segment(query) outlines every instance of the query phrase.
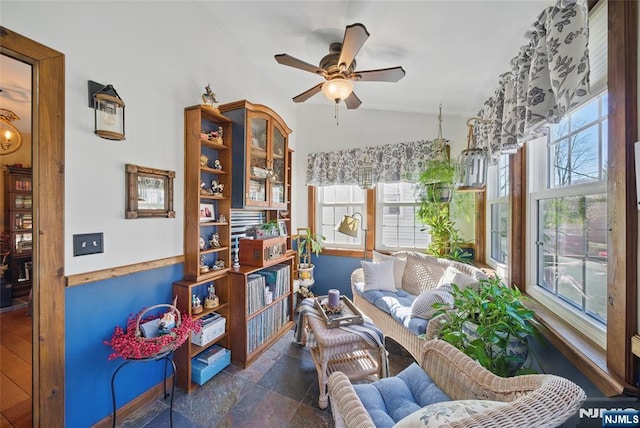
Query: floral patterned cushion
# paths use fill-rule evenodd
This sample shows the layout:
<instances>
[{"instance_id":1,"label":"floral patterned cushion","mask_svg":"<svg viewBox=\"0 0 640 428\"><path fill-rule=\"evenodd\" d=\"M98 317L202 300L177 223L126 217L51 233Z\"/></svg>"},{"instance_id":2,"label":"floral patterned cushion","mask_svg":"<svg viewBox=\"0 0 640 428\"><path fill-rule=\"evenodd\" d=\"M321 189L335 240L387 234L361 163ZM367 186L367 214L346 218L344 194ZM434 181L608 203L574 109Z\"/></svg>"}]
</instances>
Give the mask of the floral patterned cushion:
<instances>
[{"instance_id":1,"label":"floral patterned cushion","mask_svg":"<svg viewBox=\"0 0 640 428\"><path fill-rule=\"evenodd\" d=\"M444 427L457 420L462 419L474 414L506 405L506 403L487 400L457 400L453 401L447 401L428 405L416 411L399 421L393 428L417 428L421 427L428 428Z\"/></svg>"}]
</instances>

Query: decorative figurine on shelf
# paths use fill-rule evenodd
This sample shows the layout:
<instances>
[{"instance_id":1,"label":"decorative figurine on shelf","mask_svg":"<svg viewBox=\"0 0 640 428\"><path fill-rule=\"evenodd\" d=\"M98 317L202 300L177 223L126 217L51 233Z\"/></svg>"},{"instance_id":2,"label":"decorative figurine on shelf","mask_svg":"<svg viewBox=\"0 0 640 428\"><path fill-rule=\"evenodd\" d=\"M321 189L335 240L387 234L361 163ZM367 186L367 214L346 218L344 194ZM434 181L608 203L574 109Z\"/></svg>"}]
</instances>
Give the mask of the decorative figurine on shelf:
<instances>
[{"instance_id":1,"label":"decorative figurine on shelf","mask_svg":"<svg viewBox=\"0 0 640 428\"><path fill-rule=\"evenodd\" d=\"M208 309L214 308L218 306L219 304L219 299L217 295L215 293L215 288L213 284L211 284L208 288L208 296L205 298L204 303L204 307Z\"/></svg>"},{"instance_id":2,"label":"decorative figurine on shelf","mask_svg":"<svg viewBox=\"0 0 640 428\"><path fill-rule=\"evenodd\" d=\"M201 235L199 238L199 246L200 250L202 250L206 249L206 243L203 237Z\"/></svg>"},{"instance_id":3,"label":"decorative figurine on shelf","mask_svg":"<svg viewBox=\"0 0 640 428\"><path fill-rule=\"evenodd\" d=\"M217 233L213 233L211 236L209 243L210 243L211 247L215 248L219 248L221 246L220 243L219 234Z\"/></svg>"},{"instance_id":4,"label":"decorative figurine on shelf","mask_svg":"<svg viewBox=\"0 0 640 428\"><path fill-rule=\"evenodd\" d=\"M199 270L200 268L200 273L204 273L209 272L210 268L207 264L206 261L206 259L204 255L202 255L200 259L200 265Z\"/></svg>"},{"instance_id":5,"label":"decorative figurine on shelf","mask_svg":"<svg viewBox=\"0 0 640 428\"><path fill-rule=\"evenodd\" d=\"M217 187L217 190L218 196L222 197L223 196L222 194L224 189L224 185L223 183L219 183Z\"/></svg>"},{"instance_id":6,"label":"decorative figurine on shelf","mask_svg":"<svg viewBox=\"0 0 640 428\"><path fill-rule=\"evenodd\" d=\"M192 298L192 314L197 314L202 312L203 308L201 302L201 300L195 293Z\"/></svg>"},{"instance_id":7,"label":"decorative figurine on shelf","mask_svg":"<svg viewBox=\"0 0 640 428\"><path fill-rule=\"evenodd\" d=\"M201 154L200 159L200 165L203 167L207 167L208 165L208 160L209 160L207 156L203 154Z\"/></svg>"},{"instance_id":8,"label":"decorative figurine on shelf","mask_svg":"<svg viewBox=\"0 0 640 428\"><path fill-rule=\"evenodd\" d=\"M225 264L224 260L218 259L215 263L213 267L214 270L223 269L225 268Z\"/></svg>"},{"instance_id":9,"label":"decorative figurine on shelf","mask_svg":"<svg viewBox=\"0 0 640 428\"><path fill-rule=\"evenodd\" d=\"M206 84L208 85L205 88L205 92L202 96L202 99L205 104L209 104L212 107L216 108L218 102L215 94L212 90L210 84Z\"/></svg>"},{"instance_id":10,"label":"decorative figurine on shelf","mask_svg":"<svg viewBox=\"0 0 640 428\"><path fill-rule=\"evenodd\" d=\"M240 267L239 258L239 249L238 238L236 238L236 246L233 259L233 263L232 267L234 268L238 268Z\"/></svg>"},{"instance_id":11,"label":"decorative figurine on shelf","mask_svg":"<svg viewBox=\"0 0 640 428\"><path fill-rule=\"evenodd\" d=\"M218 222L221 223L225 223L227 222L226 217L222 214L221 214L218 219Z\"/></svg>"},{"instance_id":12,"label":"decorative figurine on shelf","mask_svg":"<svg viewBox=\"0 0 640 428\"><path fill-rule=\"evenodd\" d=\"M203 195L207 195L209 194L209 190L206 189L206 185L205 182L201 182L200 187L200 194Z\"/></svg>"},{"instance_id":13,"label":"decorative figurine on shelf","mask_svg":"<svg viewBox=\"0 0 640 428\"><path fill-rule=\"evenodd\" d=\"M176 327L176 320L174 312L166 312L161 318L158 326L159 330L158 331L160 335L169 334L174 327Z\"/></svg>"},{"instance_id":14,"label":"decorative figurine on shelf","mask_svg":"<svg viewBox=\"0 0 640 428\"><path fill-rule=\"evenodd\" d=\"M221 170L223 169L221 163L219 159L217 159L214 161L214 165L213 168L217 170Z\"/></svg>"},{"instance_id":15,"label":"decorative figurine on shelf","mask_svg":"<svg viewBox=\"0 0 640 428\"><path fill-rule=\"evenodd\" d=\"M223 133L223 127L219 126L216 131L210 131L208 139L212 142L218 144L223 144L223 137L222 139Z\"/></svg>"},{"instance_id":16,"label":"decorative figurine on shelf","mask_svg":"<svg viewBox=\"0 0 640 428\"><path fill-rule=\"evenodd\" d=\"M211 181L210 194L215 195L218 193L218 185L219 187L217 180L214 179Z\"/></svg>"}]
</instances>

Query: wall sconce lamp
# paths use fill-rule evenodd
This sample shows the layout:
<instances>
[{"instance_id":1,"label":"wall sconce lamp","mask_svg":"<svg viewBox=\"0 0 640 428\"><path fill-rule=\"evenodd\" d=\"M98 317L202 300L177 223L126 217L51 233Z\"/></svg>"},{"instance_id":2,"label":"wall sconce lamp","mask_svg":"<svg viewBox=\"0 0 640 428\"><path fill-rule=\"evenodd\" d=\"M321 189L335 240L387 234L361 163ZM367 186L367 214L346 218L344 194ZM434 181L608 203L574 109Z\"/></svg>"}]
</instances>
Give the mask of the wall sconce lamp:
<instances>
[{"instance_id":1,"label":"wall sconce lamp","mask_svg":"<svg viewBox=\"0 0 640 428\"><path fill-rule=\"evenodd\" d=\"M351 215L344 215L342 221L338 225L335 230L346 235L354 238L358 238L358 231L361 230L364 234L364 259L367 260L367 234L368 230L362 227L360 227L362 222L364 224L364 219L361 213L356 212ZM356 215L360 216L360 221L355 217Z\"/></svg>"},{"instance_id":2,"label":"wall sconce lamp","mask_svg":"<svg viewBox=\"0 0 640 428\"><path fill-rule=\"evenodd\" d=\"M22 135L12 122L20 118L10 110L4 109L0 109L0 154L5 155L15 152L20 149L23 143L23 139Z\"/></svg>"},{"instance_id":3,"label":"wall sconce lamp","mask_svg":"<svg viewBox=\"0 0 640 428\"><path fill-rule=\"evenodd\" d=\"M488 162L487 149L476 147L474 132L474 122L490 122L478 117L473 117L467 120L468 131L467 144L467 149L463 150L459 156L457 164L456 190L461 191L471 191L480 192L485 190Z\"/></svg>"},{"instance_id":4,"label":"wall sconce lamp","mask_svg":"<svg viewBox=\"0 0 640 428\"><path fill-rule=\"evenodd\" d=\"M93 81L89 81L89 107L94 109L94 133L102 138L113 140L125 140L125 116L124 112L125 104L111 84L105 85Z\"/></svg>"}]
</instances>

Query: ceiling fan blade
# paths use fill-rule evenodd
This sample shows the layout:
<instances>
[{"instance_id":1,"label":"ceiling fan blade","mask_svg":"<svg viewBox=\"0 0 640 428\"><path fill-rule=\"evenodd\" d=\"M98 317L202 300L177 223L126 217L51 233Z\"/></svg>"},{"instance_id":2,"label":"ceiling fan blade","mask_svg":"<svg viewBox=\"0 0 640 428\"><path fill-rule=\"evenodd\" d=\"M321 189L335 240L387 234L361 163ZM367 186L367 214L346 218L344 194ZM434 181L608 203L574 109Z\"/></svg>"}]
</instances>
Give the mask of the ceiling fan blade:
<instances>
[{"instance_id":1,"label":"ceiling fan blade","mask_svg":"<svg viewBox=\"0 0 640 428\"><path fill-rule=\"evenodd\" d=\"M370 35L364 25L359 23L355 23L346 27L339 59L338 65L341 69L344 66L345 71L350 66L359 51L369 36Z\"/></svg>"},{"instance_id":2,"label":"ceiling fan blade","mask_svg":"<svg viewBox=\"0 0 640 428\"><path fill-rule=\"evenodd\" d=\"M356 81L375 81L392 82L396 82L403 78L406 73L402 67L394 67L390 68L380 69L374 70L360 71L356 71L352 73L351 78Z\"/></svg>"},{"instance_id":3,"label":"ceiling fan blade","mask_svg":"<svg viewBox=\"0 0 640 428\"><path fill-rule=\"evenodd\" d=\"M302 93L298 95L293 98L293 101L297 103L303 102L320 92L324 83L325 82L322 82Z\"/></svg>"},{"instance_id":4,"label":"ceiling fan blade","mask_svg":"<svg viewBox=\"0 0 640 428\"><path fill-rule=\"evenodd\" d=\"M358 98L354 92L353 92L344 100L347 107L347 109L355 109L359 107L362 103L362 101Z\"/></svg>"},{"instance_id":5,"label":"ceiling fan blade","mask_svg":"<svg viewBox=\"0 0 640 428\"><path fill-rule=\"evenodd\" d=\"M287 54L278 54L274 56L277 62L281 64L306 71L323 76L326 76L326 71L316 66L298 59Z\"/></svg>"}]
</instances>

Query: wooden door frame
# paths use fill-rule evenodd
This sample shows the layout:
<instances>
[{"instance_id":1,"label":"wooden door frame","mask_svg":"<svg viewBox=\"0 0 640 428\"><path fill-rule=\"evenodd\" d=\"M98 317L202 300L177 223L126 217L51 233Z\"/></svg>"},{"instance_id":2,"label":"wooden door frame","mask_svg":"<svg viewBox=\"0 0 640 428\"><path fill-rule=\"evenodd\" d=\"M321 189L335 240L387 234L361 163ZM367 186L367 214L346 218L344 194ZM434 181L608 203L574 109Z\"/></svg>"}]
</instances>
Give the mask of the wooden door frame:
<instances>
[{"instance_id":1,"label":"wooden door frame","mask_svg":"<svg viewBox=\"0 0 640 428\"><path fill-rule=\"evenodd\" d=\"M64 268L64 197L64 165L65 85L64 65L65 59L63 54L0 26L0 53L32 65L32 160L33 182L33 243L34 271L33 286L33 375L32 392L33 426L63 427L65 418L64 394L65 364L65 291Z\"/></svg>"}]
</instances>

